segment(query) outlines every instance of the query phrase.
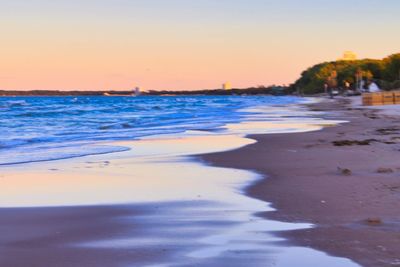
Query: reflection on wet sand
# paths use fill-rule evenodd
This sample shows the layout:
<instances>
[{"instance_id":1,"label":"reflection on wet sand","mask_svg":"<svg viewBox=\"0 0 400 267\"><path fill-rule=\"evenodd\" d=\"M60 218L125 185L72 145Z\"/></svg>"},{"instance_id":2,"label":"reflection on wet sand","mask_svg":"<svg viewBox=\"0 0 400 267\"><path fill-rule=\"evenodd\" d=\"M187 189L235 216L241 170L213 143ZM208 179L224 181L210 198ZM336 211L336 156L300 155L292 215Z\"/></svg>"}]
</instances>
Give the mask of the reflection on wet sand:
<instances>
[{"instance_id":1,"label":"reflection on wet sand","mask_svg":"<svg viewBox=\"0 0 400 267\"><path fill-rule=\"evenodd\" d=\"M260 178L257 174L250 171L213 167L192 160L188 155L215 152L236 148L255 142L251 139L240 136L250 129L262 129L266 124L244 125L227 127L236 134L205 134L201 132L193 132L180 136L169 136L148 138L140 141L117 143L121 145L131 147L130 151L46 163L23 165L5 170L1 182L0 207L42 207L108 205L110 210L124 204L128 210L143 209L143 213L134 213L110 218L126 226L122 233L106 235L102 233L93 235L84 240L74 240L64 245L65 249L94 250L149 251L155 255L161 250L165 250L166 257L151 257L139 266L228 266L241 266L245 265L260 266L358 266L348 260L331 257L315 250L284 245L284 241L274 236L272 232L312 227L306 224L295 224L264 220L253 214L273 210L267 203L246 196L241 192L246 186ZM318 125L282 124L285 130L291 128L299 131L314 130ZM95 225L98 218L94 215L91 222ZM132 266L132 262L123 264L117 266ZM159 208L145 208L155 204ZM25 169L30 168L29 175ZM129 224L134 228L130 231Z\"/></svg>"},{"instance_id":2,"label":"reflection on wet sand","mask_svg":"<svg viewBox=\"0 0 400 267\"><path fill-rule=\"evenodd\" d=\"M1 182L3 191L0 197L0 206L5 207L71 206L84 205L138 203L171 201L185 201L202 199L220 201L227 199L234 199L240 195L233 191L229 185L234 185L239 188L253 179L255 175L246 171L220 168L206 168L202 165L182 156L194 151L197 154L228 149L235 145L243 146L254 142L253 140L234 136L197 136L186 138L175 139L169 138L117 143L117 144L132 147L130 151L110 154L105 161L104 156L94 156L55 162L49 162L29 165L30 173L26 173L26 167L21 166L19 171L14 171L4 174Z\"/></svg>"}]
</instances>

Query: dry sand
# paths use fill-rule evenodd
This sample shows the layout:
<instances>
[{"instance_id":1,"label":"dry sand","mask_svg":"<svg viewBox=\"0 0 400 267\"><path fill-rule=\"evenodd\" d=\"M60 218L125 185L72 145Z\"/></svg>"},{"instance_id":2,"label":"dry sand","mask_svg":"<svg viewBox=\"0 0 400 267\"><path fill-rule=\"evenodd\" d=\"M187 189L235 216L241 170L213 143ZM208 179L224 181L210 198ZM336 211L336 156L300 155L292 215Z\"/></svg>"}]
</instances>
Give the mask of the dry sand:
<instances>
[{"instance_id":1,"label":"dry sand","mask_svg":"<svg viewBox=\"0 0 400 267\"><path fill-rule=\"evenodd\" d=\"M364 266L400 266L400 117L394 112L387 113L391 108L385 107L386 113L355 105L348 99L340 99L311 105L312 110L328 112L323 117L331 119L344 119L350 122L339 126L325 128L321 131L305 133L250 136L259 142L232 152L207 155L202 158L219 166L254 170L265 175L265 179L248 189L248 194L255 197L272 203L277 211L260 215L273 219L291 222L310 222L317 225L314 229L285 232L281 234L297 245L308 246L327 252L332 255L349 258Z\"/></svg>"}]
</instances>

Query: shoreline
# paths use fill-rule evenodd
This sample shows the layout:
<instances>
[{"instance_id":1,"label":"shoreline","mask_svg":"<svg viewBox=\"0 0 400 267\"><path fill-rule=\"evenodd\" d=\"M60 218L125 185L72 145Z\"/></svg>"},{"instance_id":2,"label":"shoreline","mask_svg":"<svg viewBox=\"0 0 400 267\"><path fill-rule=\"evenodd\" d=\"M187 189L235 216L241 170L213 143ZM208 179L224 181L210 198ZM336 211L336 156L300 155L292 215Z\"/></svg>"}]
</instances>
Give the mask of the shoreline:
<instances>
[{"instance_id":1,"label":"shoreline","mask_svg":"<svg viewBox=\"0 0 400 267\"><path fill-rule=\"evenodd\" d=\"M253 181L260 180L259 174L251 171L206 165L195 159L202 154L225 150L230 147L245 146L255 142L243 136L189 136L189 138L144 140L127 144L134 145L135 149L124 152L43 163L24 164L17 168L10 166L11 173L2 173L0 181L3 191L1 198L2 205L16 207L0 209L0 229L4 233L0 239L0 261L2 265L17 267L27 265L40 267L44 265L75 266L73 262L78 262L84 266L124 266L168 263L166 266L185 265L219 266L228 262L231 266L242 266L251 260L253 266L262 266L266 262L274 262L280 266L290 266L299 262L298 253L308 256L299 261L309 266L321 262L346 266L356 266L349 259L328 256L322 252L305 247L291 245L284 239L277 237L275 233L281 231L309 228L310 224L296 224L262 219L255 214L271 210L268 203L246 196L243 191ZM290 125L295 128L297 124L280 125L284 131ZM311 129L319 128L314 120Z\"/></svg>"},{"instance_id":2,"label":"shoreline","mask_svg":"<svg viewBox=\"0 0 400 267\"><path fill-rule=\"evenodd\" d=\"M260 214L261 217L286 222L312 223L316 226L312 229L283 232L279 234L295 245L310 247L326 252L331 255L348 258L364 266L396 266L400 264L400 220L396 213L400 208L400 179L399 181L400 165L396 161L399 149L400 129L393 129L395 123L400 122L399 117L381 113L377 110L351 105L349 98L306 105L312 110L328 112L322 118L336 119L340 120L347 119L349 123L328 127L316 132L255 135L248 137L258 142L233 151L217 153L200 156L201 159L215 166L249 170L259 173L265 178L246 189L249 196L269 202L277 210ZM348 140L364 141L369 139L374 140L367 145L350 145L336 146L332 142Z\"/></svg>"}]
</instances>

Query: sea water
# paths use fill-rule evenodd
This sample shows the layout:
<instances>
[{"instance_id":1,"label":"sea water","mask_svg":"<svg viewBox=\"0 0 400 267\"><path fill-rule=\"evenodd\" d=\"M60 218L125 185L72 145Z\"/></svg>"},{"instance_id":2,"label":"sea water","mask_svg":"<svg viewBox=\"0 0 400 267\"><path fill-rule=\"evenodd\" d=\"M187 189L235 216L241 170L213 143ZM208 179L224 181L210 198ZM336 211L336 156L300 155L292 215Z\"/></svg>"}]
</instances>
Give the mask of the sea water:
<instances>
[{"instance_id":1,"label":"sea water","mask_svg":"<svg viewBox=\"0 0 400 267\"><path fill-rule=\"evenodd\" d=\"M123 151L128 148L118 146L104 145L104 141L127 140L136 140L146 137L163 134L177 134L192 130L199 130L226 133L230 131L240 131L244 134L257 132L261 129L248 128L233 129L239 125L246 126L241 122L271 122L284 121L288 119L303 119L309 116L304 112L294 112L284 108L276 108L276 106L287 106L306 101L298 97L242 96L180 96L106 97L0 97L0 165L51 160ZM280 127L280 131L293 130ZM266 129L262 125L261 133Z\"/></svg>"}]
</instances>

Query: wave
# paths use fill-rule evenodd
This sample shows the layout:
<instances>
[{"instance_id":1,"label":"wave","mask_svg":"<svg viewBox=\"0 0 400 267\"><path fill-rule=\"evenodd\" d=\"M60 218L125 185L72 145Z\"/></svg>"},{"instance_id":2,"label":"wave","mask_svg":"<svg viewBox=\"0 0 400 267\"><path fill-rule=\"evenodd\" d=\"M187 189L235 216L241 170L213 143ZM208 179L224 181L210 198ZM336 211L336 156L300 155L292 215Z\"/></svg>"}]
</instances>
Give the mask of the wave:
<instances>
[{"instance_id":1,"label":"wave","mask_svg":"<svg viewBox=\"0 0 400 267\"><path fill-rule=\"evenodd\" d=\"M16 100L14 101L7 101L0 103L0 108L9 108L21 106L26 106L29 104L24 100Z\"/></svg>"},{"instance_id":2,"label":"wave","mask_svg":"<svg viewBox=\"0 0 400 267\"><path fill-rule=\"evenodd\" d=\"M134 140L149 136L165 134L177 134L192 130L201 130L217 132L223 132L228 130L223 126L249 121L275 121L298 115L289 111L286 106L302 102L301 98L291 97L249 96L245 97L235 96L180 96L178 97L139 97L131 98L83 97L0 97L0 133L0 164L39 161L66 158L101 153L110 153L115 151L109 147L97 150L89 147L85 144L84 148L76 146L76 142L85 142L89 144L119 140ZM301 116L307 117L310 115L302 112ZM90 151L83 154L82 150ZM277 104L281 108L274 108Z\"/></svg>"},{"instance_id":3,"label":"wave","mask_svg":"<svg viewBox=\"0 0 400 267\"><path fill-rule=\"evenodd\" d=\"M55 147L44 149L38 150L34 153L30 153L25 150L20 149L11 151L14 157L10 157L7 155L0 155L0 165L14 165L18 164L38 162L58 160L81 157L92 155L96 155L105 154L128 151L129 148L120 146L94 145L81 145L77 146L70 146L54 148Z\"/></svg>"}]
</instances>

